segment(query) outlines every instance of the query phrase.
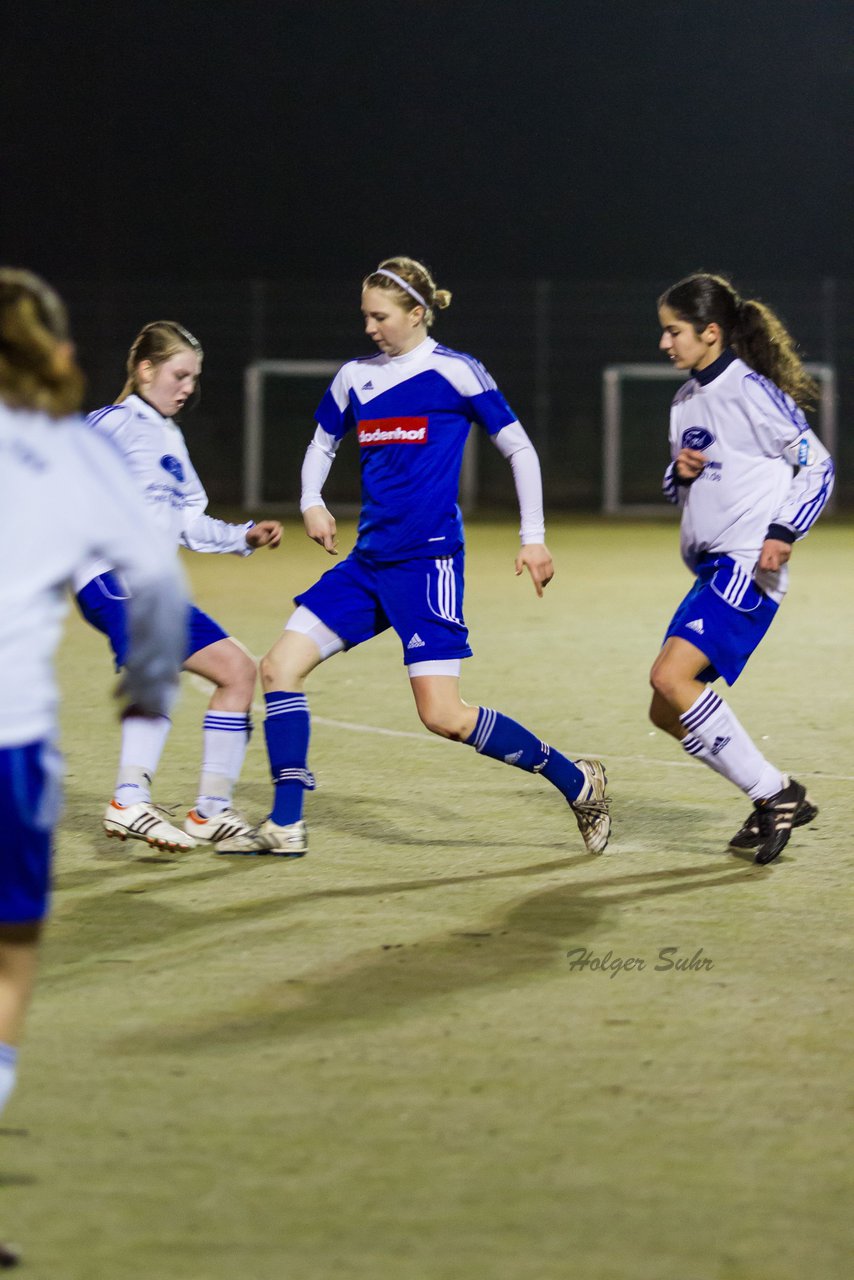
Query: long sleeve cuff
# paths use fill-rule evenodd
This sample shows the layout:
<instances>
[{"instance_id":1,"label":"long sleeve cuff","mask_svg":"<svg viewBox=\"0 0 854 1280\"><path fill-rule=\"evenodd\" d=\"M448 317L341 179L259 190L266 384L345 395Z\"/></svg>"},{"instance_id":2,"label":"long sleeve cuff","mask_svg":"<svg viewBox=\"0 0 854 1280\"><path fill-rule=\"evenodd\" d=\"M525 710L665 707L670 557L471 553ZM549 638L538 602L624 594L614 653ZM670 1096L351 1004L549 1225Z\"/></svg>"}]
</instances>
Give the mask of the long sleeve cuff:
<instances>
[{"instance_id":1,"label":"long sleeve cuff","mask_svg":"<svg viewBox=\"0 0 854 1280\"><path fill-rule=\"evenodd\" d=\"M797 539L796 531L785 525L777 523L771 523L768 528L766 535L766 539L771 539L784 542L790 545L794 544Z\"/></svg>"}]
</instances>

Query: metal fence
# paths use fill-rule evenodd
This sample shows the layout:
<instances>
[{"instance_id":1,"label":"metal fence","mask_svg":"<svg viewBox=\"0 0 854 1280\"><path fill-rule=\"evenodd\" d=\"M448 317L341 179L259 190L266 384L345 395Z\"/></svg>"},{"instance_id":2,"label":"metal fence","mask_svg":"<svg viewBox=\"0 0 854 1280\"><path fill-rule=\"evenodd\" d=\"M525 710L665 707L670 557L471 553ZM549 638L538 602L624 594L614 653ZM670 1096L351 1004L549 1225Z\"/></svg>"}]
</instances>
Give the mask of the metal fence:
<instances>
[{"instance_id":1,"label":"metal fence","mask_svg":"<svg viewBox=\"0 0 854 1280\"><path fill-rule=\"evenodd\" d=\"M433 333L444 343L476 355L489 369L537 445L543 468L547 510L598 510L602 500L602 372L605 365L656 359L659 334L654 300L670 280L592 281L527 280L480 281L453 282L454 304L439 316ZM81 359L89 378L88 408L109 402L121 387L127 350L140 325L158 318L176 318L198 336L206 350L202 402L183 424L193 458L214 504L239 504L242 491L244 369L254 360L308 359L338 362L374 350L362 332L358 277L351 280L315 280L58 282L70 309ZM739 281L743 294L764 298L782 317L808 360L837 367L838 470L837 503L840 510L854 509L854 368L847 354L854 344L854 281L829 279L814 281ZM312 417L326 379L271 386L264 409L267 425L262 463L264 500L270 507L294 503L298 498L300 460L313 429ZM655 501L667 451L667 409L673 388L665 382L634 385L624 404L625 496L631 502ZM477 486L481 507L512 509L514 498L508 468L495 449L479 449ZM330 498L343 503L358 501L358 451L344 445L327 484Z\"/></svg>"}]
</instances>

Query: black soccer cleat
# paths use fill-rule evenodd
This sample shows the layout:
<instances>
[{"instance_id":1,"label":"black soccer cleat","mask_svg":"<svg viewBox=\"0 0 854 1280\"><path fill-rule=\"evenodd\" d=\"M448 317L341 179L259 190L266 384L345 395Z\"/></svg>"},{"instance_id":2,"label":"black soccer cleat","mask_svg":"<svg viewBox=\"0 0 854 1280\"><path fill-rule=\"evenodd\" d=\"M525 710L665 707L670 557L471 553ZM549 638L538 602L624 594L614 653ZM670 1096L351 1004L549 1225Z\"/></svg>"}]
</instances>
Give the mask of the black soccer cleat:
<instances>
[{"instance_id":1,"label":"black soccer cleat","mask_svg":"<svg viewBox=\"0 0 854 1280\"><path fill-rule=\"evenodd\" d=\"M17 1248L0 1242L0 1268L4 1269L18 1266L21 1261L21 1254Z\"/></svg>"},{"instance_id":2,"label":"black soccer cleat","mask_svg":"<svg viewBox=\"0 0 854 1280\"><path fill-rule=\"evenodd\" d=\"M754 862L761 865L766 865L775 859L783 850L789 839L796 814L806 799L806 789L794 779L790 779L787 786L774 796L757 804L756 811L759 830L759 840Z\"/></svg>"},{"instance_id":3,"label":"black soccer cleat","mask_svg":"<svg viewBox=\"0 0 854 1280\"><path fill-rule=\"evenodd\" d=\"M749 850L757 847L760 843L759 808L754 808L742 826L729 842L729 847L736 850ZM798 807L792 821L792 828L803 826L813 821L819 812L818 807L811 801L810 796L806 795Z\"/></svg>"}]
</instances>

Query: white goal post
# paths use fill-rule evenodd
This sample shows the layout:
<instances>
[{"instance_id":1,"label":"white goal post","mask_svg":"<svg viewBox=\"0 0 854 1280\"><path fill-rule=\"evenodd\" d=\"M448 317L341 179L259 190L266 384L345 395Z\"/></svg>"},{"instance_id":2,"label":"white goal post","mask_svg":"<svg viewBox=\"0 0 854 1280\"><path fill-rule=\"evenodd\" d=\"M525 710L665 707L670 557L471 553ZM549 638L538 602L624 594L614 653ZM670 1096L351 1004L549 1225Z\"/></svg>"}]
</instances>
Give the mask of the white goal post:
<instances>
[{"instance_id":1,"label":"white goal post","mask_svg":"<svg viewBox=\"0 0 854 1280\"><path fill-rule=\"evenodd\" d=\"M243 505L246 510L256 509L262 504L263 454L265 425L264 408L264 389L266 379L271 376L289 378L332 378L340 366L337 362L318 360L259 360L247 365L244 375L243 499ZM312 436L312 423L306 422L306 446Z\"/></svg>"},{"instance_id":2,"label":"white goal post","mask_svg":"<svg viewBox=\"0 0 854 1280\"><path fill-rule=\"evenodd\" d=\"M270 377L289 378L332 378L341 366L341 362L320 360L266 359L252 362L245 368L244 377L243 498L244 510L255 510L263 503L263 458L265 429L264 392L266 380ZM465 450L461 474L460 501L464 511L471 512L476 505L478 492L478 431L470 431ZM307 421L305 439L306 447L313 433L312 424Z\"/></svg>"},{"instance_id":3,"label":"white goal post","mask_svg":"<svg viewBox=\"0 0 854 1280\"><path fill-rule=\"evenodd\" d=\"M641 362L608 365L602 371L602 444L603 486L602 513L608 515L665 515L671 507L663 500L654 504L622 502L622 463L623 383L628 380L658 381L684 379L687 375L669 365ZM830 453L835 457L837 440L837 400L835 367L829 364L804 363L805 370L819 382L820 398L818 409L818 433ZM832 506L833 494L827 506Z\"/></svg>"}]
</instances>

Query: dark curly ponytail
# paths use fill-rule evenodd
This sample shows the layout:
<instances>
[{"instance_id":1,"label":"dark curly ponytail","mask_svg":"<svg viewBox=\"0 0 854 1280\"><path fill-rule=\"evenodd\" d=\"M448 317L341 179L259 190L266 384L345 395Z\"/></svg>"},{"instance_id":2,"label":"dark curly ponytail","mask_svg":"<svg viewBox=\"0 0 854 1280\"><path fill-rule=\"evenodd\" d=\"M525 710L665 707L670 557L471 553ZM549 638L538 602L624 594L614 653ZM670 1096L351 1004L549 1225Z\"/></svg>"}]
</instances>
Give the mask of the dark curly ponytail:
<instances>
[{"instance_id":1,"label":"dark curly ponytail","mask_svg":"<svg viewBox=\"0 0 854 1280\"><path fill-rule=\"evenodd\" d=\"M666 306L700 333L711 323L716 323L721 330L724 346L730 346L741 359L757 372L767 377L784 391L804 410L813 406L818 392L817 385L805 370L796 350L795 342L775 313L763 303L754 299L743 300L730 281L722 276L698 272L684 278L669 288L659 299L659 307Z\"/></svg>"}]
</instances>

